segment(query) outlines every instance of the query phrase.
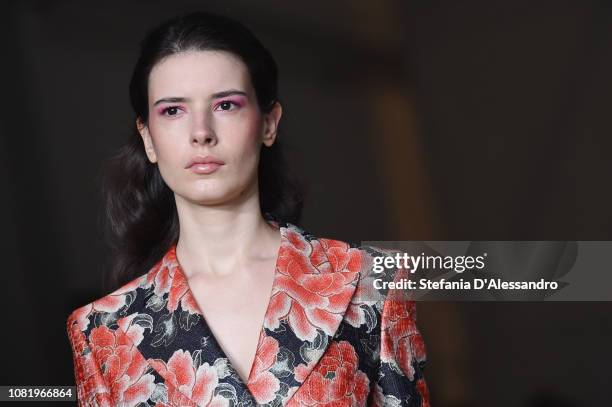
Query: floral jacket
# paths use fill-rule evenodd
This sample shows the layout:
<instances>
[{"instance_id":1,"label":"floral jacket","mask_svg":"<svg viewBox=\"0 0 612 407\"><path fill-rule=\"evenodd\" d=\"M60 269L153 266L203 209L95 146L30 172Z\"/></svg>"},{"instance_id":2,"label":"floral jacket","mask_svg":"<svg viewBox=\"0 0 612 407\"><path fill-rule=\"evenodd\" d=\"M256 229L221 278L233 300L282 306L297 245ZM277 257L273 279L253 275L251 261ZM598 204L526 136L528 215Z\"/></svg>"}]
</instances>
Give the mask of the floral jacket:
<instances>
[{"instance_id":1,"label":"floral jacket","mask_svg":"<svg viewBox=\"0 0 612 407\"><path fill-rule=\"evenodd\" d=\"M238 375L209 329L196 303L176 258L176 243L171 246L163 257L148 272L108 295L73 311L67 321L67 331L72 350L79 406L377 406L429 406L428 391L422 371L425 360L424 344L415 322L415 305L413 301L397 300L391 295L376 295L367 281L372 269L372 256L379 253L376 248L316 237L291 223L271 221L280 230L282 242L276 264L272 295L265 316L254 361L246 384Z\"/></svg>"}]
</instances>

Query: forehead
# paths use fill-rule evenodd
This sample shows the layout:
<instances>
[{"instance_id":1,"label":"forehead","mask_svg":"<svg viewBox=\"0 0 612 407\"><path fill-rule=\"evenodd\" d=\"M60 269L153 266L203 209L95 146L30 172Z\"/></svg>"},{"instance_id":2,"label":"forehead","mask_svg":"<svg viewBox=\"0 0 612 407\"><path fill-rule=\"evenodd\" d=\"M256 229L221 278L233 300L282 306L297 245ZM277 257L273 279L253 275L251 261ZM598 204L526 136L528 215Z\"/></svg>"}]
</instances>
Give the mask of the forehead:
<instances>
[{"instance_id":1,"label":"forehead","mask_svg":"<svg viewBox=\"0 0 612 407\"><path fill-rule=\"evenodd\" d=\"M248 69L242 60L229 52L221 51L187 51L171 55L158 62L153 68L149 76L148 86L150 98L170 96L181 96L197 94L203 95L217 92L231 88L239 89L250 93L251 85Z\"/></svg>"}]
</instances>

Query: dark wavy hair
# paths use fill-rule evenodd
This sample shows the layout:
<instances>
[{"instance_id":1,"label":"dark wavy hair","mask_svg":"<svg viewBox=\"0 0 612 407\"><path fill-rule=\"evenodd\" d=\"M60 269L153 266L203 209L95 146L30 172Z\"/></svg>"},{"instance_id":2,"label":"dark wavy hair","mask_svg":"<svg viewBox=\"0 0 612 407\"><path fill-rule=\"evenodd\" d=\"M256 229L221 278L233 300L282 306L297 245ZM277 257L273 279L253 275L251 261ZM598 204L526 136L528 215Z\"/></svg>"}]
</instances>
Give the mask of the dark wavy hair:
<instances>
[{"instance_id":1,"label":"dark wavy hair","mask_svg":"<svg viewBox=\"0 0 612 407\"><path fill-rule=\"evenodd\" d=\"M162 178L157 165L148 160L134 119L134 126L128 140L106 164L102 191L106 208L105 237L112 251L110 271L104 280L105 290L114 289L147 272L178 239L179 225L174 195ZM152 68L165 57L186 51L199 50L227 51L240 58L247 66L261 113L269 113L278 99L278 72L276 62L270 53L244 25L227 17L205 12L195 12L170 19L150 31L141 43L141 50L133 72L129 88L130 100L136 117L148 124L148 80ZM271 147L262 144L258 173L260 208L266 218L299 225L303 201L301 186L287 171L280 134Z\"/></svg>"}]
</instances>

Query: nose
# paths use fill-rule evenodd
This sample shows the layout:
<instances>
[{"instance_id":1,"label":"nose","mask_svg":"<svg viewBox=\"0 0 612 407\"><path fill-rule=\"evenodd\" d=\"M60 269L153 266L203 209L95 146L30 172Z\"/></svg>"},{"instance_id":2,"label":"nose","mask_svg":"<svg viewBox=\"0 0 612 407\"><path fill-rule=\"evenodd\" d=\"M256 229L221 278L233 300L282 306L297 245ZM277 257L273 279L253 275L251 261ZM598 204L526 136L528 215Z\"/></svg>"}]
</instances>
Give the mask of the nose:
<instances>
[{"instance_id":1,"label":"nose","mask_svg":"<svg viewBox=\"0 0 612 407\"><path fill-rule=\"evenodd\" d=\"M204 112L192 115L193 121L192 125L191 138L191 142L195 144L209 144L213 145L217 143L217 138L216 134L212 125L212 117L210 117Z\"/></svg>"}]
</instances>

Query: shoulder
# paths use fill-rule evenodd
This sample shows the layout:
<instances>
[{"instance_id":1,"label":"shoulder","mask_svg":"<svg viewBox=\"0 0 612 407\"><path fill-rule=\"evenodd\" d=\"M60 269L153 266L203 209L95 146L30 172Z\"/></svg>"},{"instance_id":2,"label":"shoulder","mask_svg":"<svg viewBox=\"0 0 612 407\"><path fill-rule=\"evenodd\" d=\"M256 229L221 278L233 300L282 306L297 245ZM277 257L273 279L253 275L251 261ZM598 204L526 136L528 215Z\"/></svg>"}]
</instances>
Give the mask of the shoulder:
<instances>
[{"instance_id":1,"label":"shoulder","mask_svg":"<svg viewBox=\"0 0 612 407\"><path fill-rule=\"evenodd\" d=\"M354 273L360 285L372 286L375 280L384 281L393 281L405 277L403 269L384 267L384 258L395 255L396 250L379 247L330 237L323 235L314 235L303 228L289 223L283 223L281 229L283 251L279 254L283 257L287 260L279 262L282 266L288 261L296 262L298 258L306 260L316 269L315 273ZM387 291L383 289L379 293L385 295Z\"/></svg>"},{"instance_id":2,"label":"shoulder","mask_svg":"<svg viewBox=\"0 0 612 407\"><path fill-rule=\"evenodd\" d=\"M288 223L284 223L281 228L282 240L282 244L285 249L290 249L289 253L294 252L298 252L303 256L307 256L313 265L318 267L319 272L337 272L348 271L359 272L360 275L366 276L373 272L374 258L378 256L382 255L383 250L375 247L363 245L359 243L335 238L323 235L315 235L301 227ZM288 253L280 253L285 255Z\"/></svg>"},{"instance_id":3,"label":"shoulder","mask_svg":"<svg viewBox=\"0 0 612 407\"><path fill-rule=\"evenodd\" d=\"M163 270L165 265L164 262L165 257L144 274L128 282L112 292L73 310L69 315L67 319L67 327L69 332L77 330L84 332L90 331L94 326L105 325L110 325L127 315L128 310L132 309L137 305L135 302L139 290L144 290L151 287L160 276L159 272Z\"/></svg>"}]
</instances>

